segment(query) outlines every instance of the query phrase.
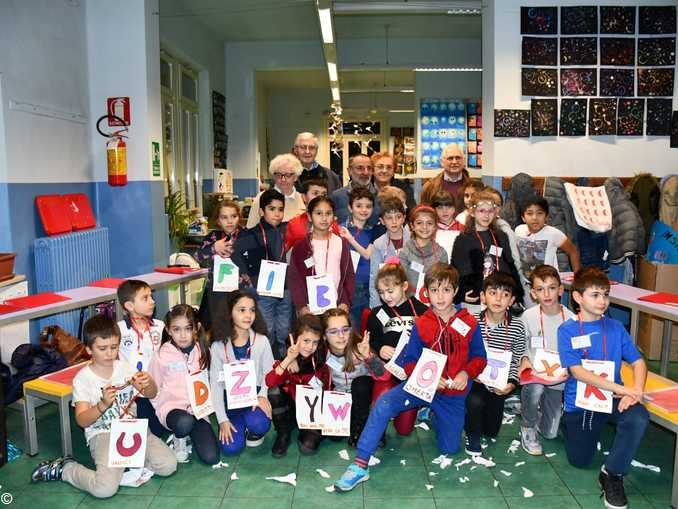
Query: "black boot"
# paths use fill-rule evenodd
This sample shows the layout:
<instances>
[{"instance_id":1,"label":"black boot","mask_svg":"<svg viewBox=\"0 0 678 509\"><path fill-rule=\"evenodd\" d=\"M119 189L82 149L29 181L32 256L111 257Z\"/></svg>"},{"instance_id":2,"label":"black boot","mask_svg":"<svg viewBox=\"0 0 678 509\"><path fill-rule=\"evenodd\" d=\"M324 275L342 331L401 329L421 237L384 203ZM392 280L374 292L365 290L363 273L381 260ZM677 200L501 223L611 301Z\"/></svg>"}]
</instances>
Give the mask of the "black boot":
<instances>
[{"instance_id":1,"label":"black boot","mask_svg":"<svg viewBox=\"0 0 678 509\"><path fill-rule=\"evenodd\" d=\"M312 455L316 453L322 438L321 432L317 430L308 430L300 430L299 434L298 443L299 449L301 454L306 455Z\"/></svg>"},{"instance_id":2,"label":"black boot","mask_svg":"<svg viewBox=\"0 0 678 509\"><path fill-rule=\"evenodd\" d=\"M292 417L289 402L289 396L279 388L269 390L268 397L272 407L272 421L277 434L272 447L272 455L276 458L280 458L285 456L289 447L291 439L291 433L293 428Z\"/></svg>"}]
</instances>

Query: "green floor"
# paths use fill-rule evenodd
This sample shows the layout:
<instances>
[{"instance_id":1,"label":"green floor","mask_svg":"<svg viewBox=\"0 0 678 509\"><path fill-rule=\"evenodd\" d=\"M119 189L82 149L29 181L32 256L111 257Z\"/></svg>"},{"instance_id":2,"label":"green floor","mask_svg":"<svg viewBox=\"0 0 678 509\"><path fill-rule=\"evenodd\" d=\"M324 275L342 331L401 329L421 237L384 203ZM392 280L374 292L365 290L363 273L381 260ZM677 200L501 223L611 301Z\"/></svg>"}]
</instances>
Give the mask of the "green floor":
<instances>
[{"instance_id":1,"label":"green floor","mask_svg":"<svg viewBox=\"0 0 678 509\"><path fill-rule=\"evenodd\" d=\"M514 454L507 453L511 440L517 437L520 422L503 426L499 438L484 451L497 462L496 468L461 466L458 470L452 465L443 471L430 461L438 455L434 432L417 429L410 437L400 438L390 429L387 447L378 453L382 464L371 469L372 479L348 494L329 493L324 490L349 464L337 454L346 444L324 441L316 457L300 457L295 447L291 447L288 456L280 461L270 457L271 432L263 446L245 451L240 457L227 459L229 468L214 470L195 461L179 466L178 472L168 479L155 478L140 488L122 488L115 497L103 501L94 499L64 483L56 482L30 485L29 474L38 461L59 454L60 445L56 406L47 405L38 409L40 454L32 458L25 455L0 469L0 502L6 502L7 492L13 496L12 507L84 508L88 507L163 508L240 507L244 509L267 508L432 508L436 507L473 508L539 507L544 508L602 507L597 484L597 470L612 439L612 427L603 438L602 450L594 466L586 470L578 470L568 466L561 439L544 443L545 453L557 453L550 458L529 456L520 449ZM626 487L632 508L669 507L675 436L651 424L636 459L643 463L661 466L661 474L634 467L627 477ZM24 446L21 415L18 411L8 410L8 437L20 447ZM82 432L73 426L75 454L80 461L89 461ZM282 476L297 472L297 487L264 479L269 476ZM318 467L331 474L331 479L324 479L315 471ZM523 498L523 486L535 492L533 498ZM455 462L466 458L462 453L454 457ZM458 480L466 475L470 480L464 484ZM510 471L513 475L506 477L500 470ZM237 472L238 480L230 480L233 472ZM425 484L435 487L428 491Z\"/></svg>"}]
</instances>

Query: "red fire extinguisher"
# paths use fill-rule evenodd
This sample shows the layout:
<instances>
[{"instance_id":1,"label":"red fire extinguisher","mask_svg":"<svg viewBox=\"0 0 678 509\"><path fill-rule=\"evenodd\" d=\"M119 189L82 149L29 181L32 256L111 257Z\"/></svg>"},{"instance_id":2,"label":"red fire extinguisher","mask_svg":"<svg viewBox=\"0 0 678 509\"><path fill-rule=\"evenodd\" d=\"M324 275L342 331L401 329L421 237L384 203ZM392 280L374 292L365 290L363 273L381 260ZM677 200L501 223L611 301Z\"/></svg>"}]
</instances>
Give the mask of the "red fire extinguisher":
<instances>
[{"instance_id":1,"label":"red fire extinguisher","mask_svg":"<svg viewBox=\"0 0 678 509\"><path fill-rule=\"evenodd\" d=\"M127 151L125 139L128 131L127 127L109 134L102 132L100 128L100 124L102 120L112 118L120 122L125 126L125 121L115 115L104 115L97 120L96 128L99 134L108 139L106 144L108 176L108 183L112 186L123 186L127 184Z\"/></svg>"}]
</instances>

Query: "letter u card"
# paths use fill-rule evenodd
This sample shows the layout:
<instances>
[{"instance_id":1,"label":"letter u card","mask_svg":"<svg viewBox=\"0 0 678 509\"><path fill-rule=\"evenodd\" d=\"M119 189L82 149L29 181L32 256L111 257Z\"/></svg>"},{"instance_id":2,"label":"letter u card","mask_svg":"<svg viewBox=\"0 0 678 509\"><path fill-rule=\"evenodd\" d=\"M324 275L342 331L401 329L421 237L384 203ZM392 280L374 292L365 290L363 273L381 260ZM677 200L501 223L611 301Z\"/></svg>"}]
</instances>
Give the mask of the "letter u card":
<instances>
[{"instance_id":1,"label":"letter u card","mask_svg":"<svg viewBox=\"0 0 678 509\"><path fill-rule=\"evenodd\" d=\"M351 411L352 405L352 394L333 391L324 391L322 399L322 420L323 424L322 435L343 436L350 436Z\"/></svg>"},{"instance_id":2,"label":"letter u card","mask_svg":"<svg viewBox=\"0 0 678 509\"><path fill-rule=\"evenodd\" d=\"M295 400L297 424L299 429L308 429L323 430L322 403L322 391L319 391L308 385L296 385L296 398Z\"/></svg>"},{"instance_id":3,"label":"letter u card","mask_svg":"<svg viewBox=\"0 0 678 509\"><path fill-rule=\"evenodd\" d=\"M211 400L210 387L207 370L204 370L190 375L186 377L188 394L193 414L196 419L201 419L208 416L214 412L213 406Z\"/></svg>"},{"instance_id":4,"label":"letter u card","mask_svg":"<svg viewBox=\"0 0 678 509\"><path fill-rule=\"evenodd\" d=\"M439 380L442 374L448 358L442 354L426 348L424 348L420 357L415 367L404 388L405 391L425 401L430 403L434 397L436 392Z\"/></svg>"},{"instance_id":5,"label":"letter u card","mask_svg":"<svg viewBox=\"0 0 678 509\"><path fill-rule=\"evenodd\" d=\"M262 260L261 262L257 288L258 295L279 298L283 298L287 264L285 263L266 260Z\"/></svg>"},{"instance_id":6,"label":"letter u card","mask_svg":"<svg viewBox=\"0 0 678 509\"><path fill-rule=\"evenodd\" d=\"M114 419L111 424L109 447L108 464L108 468L140 468L144 466L147 441L148 419Z\"/></svg>"},{"instance_id":7,"label":"letter u card","mask_svg":"<svg viewBox=\"0 0 678 509\"><path fill-rule=\"evenodd\" d=\"M611 414L613 405L613 393L585 383L577 380L575 405L580 409ZM614 381L614 369L615 365L613 361L609 361L582 359L582 367L591 372L608 380Z\"/></svg>"},{"instance_id":8,"label":"letter u card","mask_svg":"<svg viewBox=\"0 0 678 509\"><path fill-rule=\"evenodd\" d=\"M501 390L505 388L508 382L512 353L510 350L499 350L486 348L487 360L487 364L482 373L478 376L477 380L487 386Z\"/></svg>"},{"instance_id":9,"label":"letter u card","mask_svg":"<svg viewBox=\"0 0 678 509\"><path fill-rule=\"evenodd\" d=\"M249 359L240 361L224 364L224 380L226 395L227 406L229 410L250 407L258 404L257 396L255 366L253 360Z\"/></svg>"},{"instance_id":10,"label":"letter u card","mask_svg":"<svg viewBox=\"0 0 678 509\"><path fill-rule=\"evenodd\" d=\"M239 269L232 261L230 258L223 258L217 255L214 256L213 281L213 292L227 292L237 290L239 282Z\"/></svg>"},{"instance_id":11,"label":"letter u card","mask_svg":"<svg viewBox=\"0 0 678 509\"><path fill-rule=\"evenodd\" d=\"M312 314L317 315L324 313L327 309L337 308L337 291L332 276L325 274L326 275L307 276L306 279L308 296L309 308Z\"/></svg>"}]
</instances>

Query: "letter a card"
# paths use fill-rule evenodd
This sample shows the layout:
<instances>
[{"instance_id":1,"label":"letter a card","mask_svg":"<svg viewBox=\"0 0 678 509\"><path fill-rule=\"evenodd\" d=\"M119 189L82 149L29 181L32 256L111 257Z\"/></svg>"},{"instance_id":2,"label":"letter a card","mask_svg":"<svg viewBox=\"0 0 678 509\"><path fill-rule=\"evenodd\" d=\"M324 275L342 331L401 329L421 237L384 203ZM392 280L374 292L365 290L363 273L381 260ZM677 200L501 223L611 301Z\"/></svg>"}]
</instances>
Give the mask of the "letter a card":
<instances>
[{"instance_id":1,"label":"letter a card","mask_svg":"<svg viewBox=\"0 0 678 509\"><path fill-rule=\"evenodd\" d=\"M306 279L308 296L309 308L312 314L319 315L330 309L337 307L337 293L332 276L325 274L326 275L307 276Z\"/></svg>"},{"instance_id":2,"label":"letter a card","mask_svg":"<svg viewBox=\"0 0 678 509\"><path fill-rule=\"evenodd\" d=\"M140 468L144 466L147 441L148 419L116 419L111 422L109 445L109 457L107 466L110 468Z\"/></svg>"},{"instance_id":3,"label":"letter a card","mask_svg":"<svg viewBox=\"0 0 678 509\"><path fill-rule=\"evenodd\" d=\"M613 406L613 393L585 383L577 380L575 405L580 409L611 414ZM582 367L587 370L599 376L608 380L614 381L614 371L615 365L613 361L594 360L582 359Z\"/></svg>"},{"instance_id":4,"label":"letter a card","mask_svg":"<svg viewBox=\"0 0 678 509\"><path fill-rule=\"evenodd\" d=\"M201 419L208 416L214 412L213 406L211 400L208 371L204 370L190 375L186 377L189 399L195 419Z\"/></svg>"},{"instance_id":5,"label":"letter a card","mask_svg":"<svg viewBox=\"0 0 678 509\"><path fill-rule=\"evenodd\" d=\"M258 404L256 385L256 377L254 361L250 359L229 363L223 364L227 406L229 410L250 407Z\"/></svg>"},{"instance_id":6,"label":"letter a card","mask_svg":"<svg viewBox=\"0 0 678 509\"><path fill-rule=\"evenodd\" d=\"M296 398L295 400L297 424L299 429L308 429L323 430L322 405L322 391L316 390L309 385L296 385Z\"/></svg>"},{"instance_id":7,"label":"letter a card","mask_svg":"<svg viewBox=\"0 0 678 509\"><path fill-rule=\"evenodd\" d=\"M425 401L430 403L434 397L437 389L438 383L447 362L447 357L442 354L426 348L424 348L420 357L415 367L404 388L405 391Z\"/></svg>"},{"instance_id":8,"label":"letter a card","mask_svg":"<svg viewBox=\"0 0 678 509\"><path fill-rule=\"evenodd\" d=\"M214 256L213 281L213 292L230 292L238 289L239 279L239 269L232 261L230 258L223 258L217 255Z\"/></svg>"},{"instance_id":9,"label":"letter a card","mask_svg":"<svg viewBox=\"0 0 678 509\"><path fill-rule=\"evenodd\" d=\"M283 298L287 265L286 263L266 260L262 260L261 262L257 288L257 294L261 296L268 296L278 298Z\"/></svg>"},{"instance_id":10,"label":"letter a card","mask_svg":"<svg viewBox=\"0 0 678 509\"><path fill-rule=\"evenodd\" d=\"M323 392L322 410L323 428L322 435L343 436L350 436L350 430L352 399L351 394L347 393L332 391L327 391Z\"/></svg>"}]
</instances>

